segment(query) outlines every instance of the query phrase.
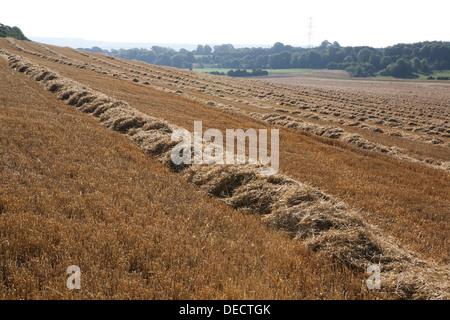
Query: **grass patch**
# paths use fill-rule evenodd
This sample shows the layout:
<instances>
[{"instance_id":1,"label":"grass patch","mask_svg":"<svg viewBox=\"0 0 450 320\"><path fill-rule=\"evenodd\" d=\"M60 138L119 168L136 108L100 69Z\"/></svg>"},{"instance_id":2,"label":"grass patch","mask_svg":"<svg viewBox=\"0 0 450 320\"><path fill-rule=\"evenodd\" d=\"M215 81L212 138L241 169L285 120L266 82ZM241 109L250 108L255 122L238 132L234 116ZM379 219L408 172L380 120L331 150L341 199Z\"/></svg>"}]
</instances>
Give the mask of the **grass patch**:
<instances>
[{"instance_id":1,"label":"grass patch","mask_svg":"<svg viewBox=\"0 0 450 320\"><path fill-rule=\"evenodd\" d=\"M434 69L433 74L430 75L434 77L434 78L441 77L450 77L450 70L435 70ZM387 80L396 80L400 79L407 80L411 80L408 78L396 78L392 76L388 76L376 75L376 77L371 77L371 78ZM429 75L419 74L417 78L413 78L413 80L428 80L426 79L430 76Z\"/></svg>"},{"instance_id":2,"label":"grass patch","mask_svg":"<svg viewBox=\"0 0 450 320\"><path fill-rule=\"evenodd\" d=\"M262 71L266 71L270 74L268 75L275 74L291 74L304 73L313 71L317 71L319 69L261 69ZM205 73L218 72L222 72L226 74L227 74L228 71L233 70L237 70L236 68L232 69L228 68L194 68L193 71L201 72ZM248 69L246 70L250 71L253 69ZM243 70L243 67L239 69Z\"/></svg>"}]
</instances>

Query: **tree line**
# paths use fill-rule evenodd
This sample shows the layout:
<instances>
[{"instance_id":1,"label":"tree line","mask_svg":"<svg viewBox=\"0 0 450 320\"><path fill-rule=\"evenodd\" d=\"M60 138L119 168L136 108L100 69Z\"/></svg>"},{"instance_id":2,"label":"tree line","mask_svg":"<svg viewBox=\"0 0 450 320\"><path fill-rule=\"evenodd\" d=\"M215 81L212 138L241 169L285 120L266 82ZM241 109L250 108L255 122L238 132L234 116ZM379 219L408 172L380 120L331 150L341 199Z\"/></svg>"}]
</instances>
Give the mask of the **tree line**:
<instances>
[{"instance_id":1,"label":"tree line","mask_svg":"<svg viewBox=\"0 0 450 320\"><path fill-rule=\"evenodd\" d=\"M9 37L14 38L20 40L24 40L29 41L29 39L25 36L21 30L21 29L16 26L11 27L9 26L3 25L5 24L0 23L0 38L2 37L4 38Z\"/></svg>"},{"instance_id":2,"label":"tree line","mask_svg":"<svg viewBox=\"0 0 450 320\"><path fill-rule=\"evenodd\" d=\"M413 78L421 74L431 75L434 70L450 70L450 42L437 41L408 44L398 44L384 48L375 48L367 46L343 47L336 41L332 43L326 40L318 46L313 48L295 47L278 42L269 48L236 48L230 44L216 45L212 47L208 45L198 45L196 49L191 51L184 49L176 50L164 47L154 46L150 49L137 48L114 50L104 50L98 47L79 49L95 52L99 52L126 59L139 60L152 64L169 66L188 69L195 67L224 68L242 70L281 69L297 68L320 69L345 70L352 76L361 77L369 77L377 74L402 78Z\"/></svg>"}]
</instances>

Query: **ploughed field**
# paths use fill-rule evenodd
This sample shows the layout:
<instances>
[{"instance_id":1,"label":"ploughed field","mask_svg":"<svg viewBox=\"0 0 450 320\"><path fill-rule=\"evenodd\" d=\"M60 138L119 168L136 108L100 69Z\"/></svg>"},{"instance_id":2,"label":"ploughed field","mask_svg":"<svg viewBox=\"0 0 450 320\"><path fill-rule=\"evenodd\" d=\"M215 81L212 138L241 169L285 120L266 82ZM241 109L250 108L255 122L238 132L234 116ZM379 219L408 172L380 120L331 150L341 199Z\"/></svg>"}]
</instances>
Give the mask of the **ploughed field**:
<instances>
[{"instance_id":1,"label":"ploughed field","mask_svg":"<svg viewBox=\"0 0 450 320\"><path fill-rule=\"evenodd\" d=\"M0 178L0 296L4 298L223 299L398 299L449 299L450 130L450 85L444 82L367 81L297 78L256 80L222 77L119 59L103 55L7 38L0 40ZM253 165L188 165L176 168L170 160L171 133L178 128L194 130L194 121L202 121L203 129L280 129L279 174L264 177ZM82 290L67 290L66 270L72 264L81 268ZM380 267L381 289L369 290L367 267L372 265Z\"/></svg>"}]
</instances>

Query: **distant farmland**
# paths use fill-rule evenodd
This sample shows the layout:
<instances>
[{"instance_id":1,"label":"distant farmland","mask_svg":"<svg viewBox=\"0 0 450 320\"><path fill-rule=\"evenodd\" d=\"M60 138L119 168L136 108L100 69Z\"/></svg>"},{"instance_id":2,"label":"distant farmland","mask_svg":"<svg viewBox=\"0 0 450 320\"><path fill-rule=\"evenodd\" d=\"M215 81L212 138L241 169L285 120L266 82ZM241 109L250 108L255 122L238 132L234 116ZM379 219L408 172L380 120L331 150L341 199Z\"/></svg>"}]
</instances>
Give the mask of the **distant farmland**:
<instances>
[{"instance_id":1,"label":"distant farmland","mask_svg":"<svg viewBox=\"0 0 450 320\"><path fill-rule=\"evenodd\" d=\"M443 81L365 81L299 77L248 79L225 77L125 60L109 56L8 38L0 40L0 250L0 298L9 299L448 299L450 295L449 269L450 159L450 83ZM178 127L193 131L194 121L203 122L203 129L214 128L223 131L230 128L280 129L279 174L265 177L252 165L190 165L175 167L169 158L174 144L169 138ZM80 266L83 285L80 290L67 290L67 266ZM381 289L367 288L369 266L377 266L381 273Z\"/></svg>"}]
</instances>

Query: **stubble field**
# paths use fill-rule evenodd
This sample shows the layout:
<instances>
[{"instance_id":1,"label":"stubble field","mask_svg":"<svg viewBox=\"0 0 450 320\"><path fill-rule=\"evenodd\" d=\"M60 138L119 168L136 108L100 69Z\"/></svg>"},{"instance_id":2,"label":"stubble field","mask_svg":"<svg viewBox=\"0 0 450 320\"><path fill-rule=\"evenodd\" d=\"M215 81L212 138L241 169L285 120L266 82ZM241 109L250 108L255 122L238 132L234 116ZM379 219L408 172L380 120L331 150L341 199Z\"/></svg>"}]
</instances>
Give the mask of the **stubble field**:
<instances>
[{"instance_id":1,"label":"stubble field","mask_svg":"<svg viewBox=\"0 0 450 320\"><path fill-rule=\"evenodd\" d=\"M443 82L362 81L302 78L269 78L265 81L222 77L129 61L63 48L9 39L0 39L1 105L0 184L0 295L4 298L45 298L244 299L430 299L449 298L450 128L450 85ZM193 131L194 121L202 120L204 129L280 128L280 174L268 179L249 166L194 166L175 170L166 157L171 150L170 133L178 126ZM77 264L82 270L83 288L70 292L66 287L66 267ZM382 290L368 290L366 268L374 264L381 268Z\"/></svg>"}]
</instances>

